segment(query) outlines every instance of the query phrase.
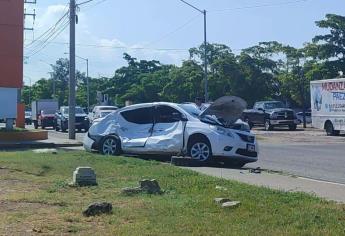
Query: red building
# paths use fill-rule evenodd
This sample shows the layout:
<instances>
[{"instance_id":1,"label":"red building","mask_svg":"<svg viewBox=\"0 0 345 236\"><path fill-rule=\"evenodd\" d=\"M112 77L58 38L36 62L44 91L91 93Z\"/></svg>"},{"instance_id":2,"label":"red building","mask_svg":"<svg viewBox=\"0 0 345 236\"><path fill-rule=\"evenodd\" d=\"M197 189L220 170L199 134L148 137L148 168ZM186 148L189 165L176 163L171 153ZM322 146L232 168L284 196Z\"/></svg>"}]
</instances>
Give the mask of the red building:
<instances>
[{"instance_id":1,"label":"red building","mask_svg":"<svg viewBox=\"0 0 345 236\"><path fill-rule=\"evenodd\" d=\"M7 93L17 94L17 89L21 88L23 84L23 39L24 21L23 17L24 9L24 0L1 0L0 3L0 107L4 108L4 104L7 109L1 109L4 111L0 113L0 118L5 115L3 113L9 112L12 108L17 111L16 117L4 117L7 118L17 118L17 122L21 114L21 109L17 109L17 100L13 102L13 96L4 97ZM12 104L16 104L14 109Z\"/></svg>"}]
</instances>

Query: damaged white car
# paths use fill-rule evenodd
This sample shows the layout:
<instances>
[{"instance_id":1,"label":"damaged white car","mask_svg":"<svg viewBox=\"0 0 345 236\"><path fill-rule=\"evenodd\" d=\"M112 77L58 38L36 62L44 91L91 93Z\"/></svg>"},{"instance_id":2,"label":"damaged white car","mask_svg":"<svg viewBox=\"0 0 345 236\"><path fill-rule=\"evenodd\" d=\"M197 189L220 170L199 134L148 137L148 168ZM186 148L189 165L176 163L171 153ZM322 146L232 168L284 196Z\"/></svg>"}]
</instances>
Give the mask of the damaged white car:
<instances>
[{"instance_id":1,"label":"damaged white car","mask_svg":"<svg viewBox=\"0 0 345 236\"><path fill-rule=\"evenodd\" d=\"M107 116L102 120L91 127L84 139L84 147L87 151L96 150L103 154L109 155L128 154L184 155L200 161L208 161L217 159L238 166L242 166L247 163L257 161L258 157L258 147L255 136L251 132L248 125L238 119L246 107L246 102L238 97L232 97L226 96L217 100L205 110L201 111L193 104L179 104L162 102L141 104L134 105L123 108Z\"/></svg>"}]
</instances>

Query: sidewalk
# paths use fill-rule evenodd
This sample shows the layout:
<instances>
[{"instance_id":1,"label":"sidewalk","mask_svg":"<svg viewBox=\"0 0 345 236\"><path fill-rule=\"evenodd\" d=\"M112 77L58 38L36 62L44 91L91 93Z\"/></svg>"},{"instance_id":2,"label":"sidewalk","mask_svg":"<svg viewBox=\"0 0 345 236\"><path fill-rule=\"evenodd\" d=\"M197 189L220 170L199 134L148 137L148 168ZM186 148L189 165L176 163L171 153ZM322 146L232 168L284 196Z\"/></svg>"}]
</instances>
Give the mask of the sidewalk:
<instances>
[{"instance_id":1,"label":"sidewalk","mask_svg":"<svg viewBox=\"0 0 345 236\"><path fill-rule=\"evenodd\" d=\"M52 136L50 134L48 140L36 141L15 142L0 142L0 150L4 150L23 149L46 148L55 148L76 147L80 147L83 145L80 141L54 137L50 137Z\"/></svg>"},{"instance_id":2,"label":"sidewalk","mask_svg":"<svg viewBox=\"0 0 345 236\"><path fill-rule=\"evenodd\" d=\"M304 192L314 194L319 197L323 198L327 200L332 200L338 202L345 203L345 185L336 183L322 181L300 177L291 176L276 174L269 173L264 171L263 170L261 174L249 173L249 171L245 169L241 170L233 169L216 168L206 167L182 167L202 173L208 175L216 177L228 179L246 183L253 185L267 187L273 189L291 192Z\"/></svg>"}]
</instances>

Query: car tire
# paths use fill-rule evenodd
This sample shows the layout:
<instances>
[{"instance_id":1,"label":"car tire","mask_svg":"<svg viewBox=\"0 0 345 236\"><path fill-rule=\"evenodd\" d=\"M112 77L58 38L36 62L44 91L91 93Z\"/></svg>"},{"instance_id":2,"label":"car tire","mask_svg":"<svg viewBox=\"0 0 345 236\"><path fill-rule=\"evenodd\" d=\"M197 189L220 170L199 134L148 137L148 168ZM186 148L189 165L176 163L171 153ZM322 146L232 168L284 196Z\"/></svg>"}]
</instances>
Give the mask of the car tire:
<instances>
[{"instance_id":1,"label":"car tire","mask_svg":"<svg viewBox=\"0 0 345 236\"><path fill-rule=\"evenodd\" d=\"M336 136L340 134L340 131L338 131L334 130L334 128L333 124L329 121L327 123L326 121L325 128L325 129L327 136Z\"/></svg>"},{"instance_id":2,"label":"car tire","mask_svg":"<svg viewBox=\"0 0 345 236\"><path fill-rule=\"evenodd\" d=\"M60 128L61 126L61 131L64 132L66 132L67 128L61 120L60 125L61 125Z\"/></svg>"},{"instance_id":3,"label":"car tire","mask_svg":"<svg viewBox=\"0 0 345 236\"><path fill-rule=\"evenodd\" d=\"M59 131L60 129L58 125L57 124L56 122L54 125L54 127L55 131Z\"/></svg>"},{"instance_id":4,"label":"car tire","mask_svg":"<svg viewBox=\"0 0 345 236\"><path fill-rule=\"evenodd\" d=\"M38 129L38 121L34 121L34 128L37 129Z\"/></svg>"},{"instance_id":5,"label":"car tire","mask_svg":"<svg viewBox=\"0 0 345 236\"><path fill-rule=\"evenodd\" d=\"M264 127L265 125L265 130L268 131L269 131L273 130L273 126L270 124L270 120L268 119L266 119L265 122Z\"/></svg>"},{"instance_id":6,"label":"car tire","mask_svg":"<svg viewBox=\"0 0 345 236\"><path fill-rule=\"evenodd\" d=\"M250 122L248 118L245 118L245 122L249 125L250 131L252 129L254 125L252 125L254 124Z\"/></svg>"},{"instance_id":7,"label":"car tire","mask_svg":"<svg viewBox=\"0 0 345 236\"><path fill-rule=\"evenodd\" d=\"M119 155L121 152L121 144L119 138L118 138L114 136L108 136L103 139L99 148L100 153L104 155L113 155L111 156Z\"/></svg>"},{"instance_id":8,"label":"car tire","mask_svg":"<svg viewBox=\"0 0 345 236\"><path fill-rule=\"evenodd\" d=\"M295 131L297 129L297 125L295 124L293 125L289 125L289 130L291 131Z\"/></svg>"},{"instance_id":9,"label":"car tire","mask_svg":"<svg viewBox=\"0 0 345 236\"><path fill-rule=\"evenodd\" d=\"M204 137L196 137L198 138L194 138L189 142L188 149L188 154L192 159L197 160L201 162L206 162L211 161L212 157L212 152L211 145L208 139Z\"/></svg>"}]
</instances>

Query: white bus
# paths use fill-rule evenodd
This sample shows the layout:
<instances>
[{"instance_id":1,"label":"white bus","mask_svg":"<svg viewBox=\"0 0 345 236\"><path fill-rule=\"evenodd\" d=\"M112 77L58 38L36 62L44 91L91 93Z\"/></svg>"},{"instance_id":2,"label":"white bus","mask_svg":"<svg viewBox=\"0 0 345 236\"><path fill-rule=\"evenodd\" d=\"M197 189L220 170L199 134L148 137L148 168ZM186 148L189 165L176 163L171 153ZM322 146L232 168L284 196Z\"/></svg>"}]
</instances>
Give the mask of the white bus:
<instances>
[{"instance_id":1,"label":"white bus","mask_svg":"<svg viewBox=\"0 0 345 236\"><path fill-rule=\"evenodd\" d=\"M310 85L311 99L312 119L312 123L313 127L326 130L327 135L339 135L340 131L345 131L345 78L340 78L338 79L331 79L327 80L311 81Z\"/></svg>"}]
</instances>

